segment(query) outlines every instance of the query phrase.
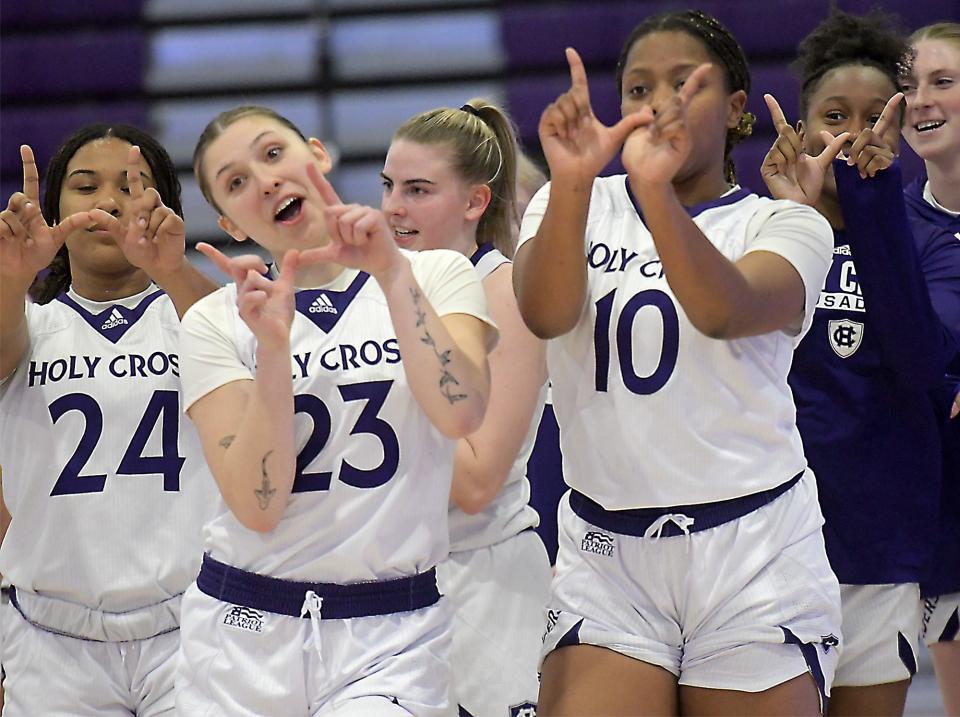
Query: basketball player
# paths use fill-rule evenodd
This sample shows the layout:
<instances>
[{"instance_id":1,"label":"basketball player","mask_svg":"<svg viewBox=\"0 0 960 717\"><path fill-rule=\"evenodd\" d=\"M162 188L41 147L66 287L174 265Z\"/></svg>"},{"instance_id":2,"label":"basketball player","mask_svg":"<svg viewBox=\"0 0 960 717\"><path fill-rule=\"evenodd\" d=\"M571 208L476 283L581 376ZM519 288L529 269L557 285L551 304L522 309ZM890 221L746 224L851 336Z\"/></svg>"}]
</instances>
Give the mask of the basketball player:
<instances>
[{"instance_id":1,"label":"basketball player","mask_svg":"<svg viewBox=\"0 0 960 717\"><path fill-rule=\"evenodd\" d=\"M907 214L916 225L934 225L960 240L960 80L960 24L945 22L919 28L909 39L915 54L908 73L900 79L907 106L903 132L904 138L925 163L925 174L906 188ZM944 411L954 419L943 425L944 457L939 536L931 572L920 584L924 602L923 637L930 650L947 713L960 716L960 423L956 418L960 408L960 365L956 363L950 368L955 377L948 380L943 395ZM952 290L960 292L960 276L953 265ZM960 317L954 315L953 327L960 323Z\"/></svg>"},{"instance_id":2,"label":"basketball player","mask_svg":"<svg viewBox=\"0 0 960 717\"><path fill-rule=\"evenodd\" d=\"M592 113L585 70L575 50L567 49L572 88L543 112L539 131L552 182L530 202L522 227L514 277L522 316L533 332L546 339L566 480L573 489L561 504L559 550L544 648L539 714L817 714L835 665L839 632L839 589L825 556L814 481L806 467L786 378L793 349L808 327L831 254L829 226L813 209L759 197L737 186L728 150L749 132L753 116L744 111L750 77L741 47L717 20L696 10L655 15L636 27L623 48L617 74L623 119L607 128ZM619 152L628 174L597 179L597 173Z\"/></svg>"},{"instance_id":3,"label":"basketball player","mask_svg":"<svg viewBox=\"0 0 960 717\"><path fill-rule=\"evenodd\" d=\"M811 203L834 227L834 262L821 293L813 327L797 351L790 379L798 410L798 423L810 465L817 476L828 556L841 584L844 641L829 714L901 714L916 662L920 617L918 581L929 563L936 532L941 458L940 441L929 394L939 386L957 344L937 315L960 312L957 291L943 271L952 252L955 277L960 267L960 244L940 230L912 236L904 208L899 168L893 164L898 147L902 95L897 92L897 72L908 47L883 16L876 13L861 17L836 10L800 44L797 66L801 76L801 123L797 132L787 123L774 98L767 97L780 136L765 161L763 173L773 196ZM848 133L847 162L812 159L841 133Z\"/></svg>"},{"instance_id":4,"label":"basketball player","mask_svg":"<svg viewBox=\"0 0 960 717\"><path fill-rule=\"evenodd\" d=\"M529 506L530 486L525 472L547 393L544 345L529 332L518 313L512 287L513 228L516 224L514 196L518 171L516 142L510 120L497 106L477 98L459 108L442 108L415 115L396 131L384 164L382 207L399 246L417 250L447 248L469 257L483 283L490 312L500 331L500 342L491 356L491 400L481 429L458 441L449 513L451 556L437 567L441 590L454 606L452 690L461 715L508 715L535 708L538 689L537 666L550 580L550 567L544 545L532 528L538 524L537 512Z\"/></svg>"},{"instance_id":5,"label":"basketball player","mask_svg":"<svg viewBox=\"0 0 960 717\"><path fill-rule=\"evenodd\" d=\"M203 567L185 599L177 703L182 714L231 715L451 715L448 698L450 615L436 588L435 566L448 554L447 514L455 439L474 432L482 421L490 388L486 353L496 334L487 318L483 290L468 260L453 251L410 253L398 248L380 210L342 203L322 176L331 166L323 145L265 107L240 107L220 115L208 125L195 148L194 168L205 197L220 212L220 226L238 242L253 238L278 262L271 279L253 271L198 303L185 318L182 371L186 408L196 425L223 499L208 529ZM204 244L202 250L228 272L234 263Z\"/></svg>"},{"instance_id":6,"label":"basketball player","mask_svg":"<svg viewBox=\"0 0 960 717\"><path fill-rule=\"evenodd\" d=\"M181 415L178 345L179 317L194 301L216 287L185 261L178 177L167 153L152 137L130 126L98 124L79 129L64 142L48 166L43 204L33 152L23 145L24 192L14 194L0 217L0 459L4 468L3 499L12 517L0 551L0 572L11 589L3 607L5 715L157 715L174 713L173 686L181 594L199 570L202 526L216 493L194 429ZM37 304L26 302L27 290L40 270L50 265L49 273L36 287Z\"/></svg>"}]
</instances>

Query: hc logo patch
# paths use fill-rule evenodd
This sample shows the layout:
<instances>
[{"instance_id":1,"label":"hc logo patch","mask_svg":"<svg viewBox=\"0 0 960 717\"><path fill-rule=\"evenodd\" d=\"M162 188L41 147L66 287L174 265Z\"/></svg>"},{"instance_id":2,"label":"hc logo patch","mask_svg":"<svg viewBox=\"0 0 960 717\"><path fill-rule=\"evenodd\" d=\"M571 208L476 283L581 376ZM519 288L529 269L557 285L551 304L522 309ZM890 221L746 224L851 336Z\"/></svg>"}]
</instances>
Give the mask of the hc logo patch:
<instances>
[{"instance_id":1,"label":"hc logo patch","mask_svg":"<svg viewBox=\"0 0 960 717\"><path fill-rule=\"evenodd\" d=\"M828 336L831 347L838 356L845 359L854 354L860 346L862 341L864 324L859 322L846 319L832 320L828 322Z\"/></svg>"},{"instance_id":2,"label":"hc logo patch","mask_svg":"<svg viewBox=\"0 0 960 717\"><path fill-rule=\"evenodd\" d=\"M264 613L251 608L235 605L230 607L225 611L222 623L225 625L244 630L258 633L262 632L264 621Z\"/></svg>"},{"instance_id":3,"label":"hc logo patch","mask_svg":"<svg viewBox=\"0 0 960 717\"><path fill-rule=\"evenodd\" d=\"M825 654L829 652L832 647L839 647L839 639L832 633L821 637L820 642L821 642L821 646Z\"/></svg>"},{"instance_id":4,"label":"hc logo patch","mask_svg":"<svg viewBox=\"0 0 960 717\"><path fill-rule=\"evenodd\" d=\"M537 717L536 704L531 702L524 702L510 707L510 717Z\"/></svg>"},{"instance_id":5,"label":"hc logo patch","mask_svg":"<svg viewBox=\"0 0 960 717\"><path fill-rule=\"evenodd\" d=\"M614 537L599 531L587 531L582 540L581 549L583 551L605 556L612 556L615 542Z\"/></svg>"}]
</instances>

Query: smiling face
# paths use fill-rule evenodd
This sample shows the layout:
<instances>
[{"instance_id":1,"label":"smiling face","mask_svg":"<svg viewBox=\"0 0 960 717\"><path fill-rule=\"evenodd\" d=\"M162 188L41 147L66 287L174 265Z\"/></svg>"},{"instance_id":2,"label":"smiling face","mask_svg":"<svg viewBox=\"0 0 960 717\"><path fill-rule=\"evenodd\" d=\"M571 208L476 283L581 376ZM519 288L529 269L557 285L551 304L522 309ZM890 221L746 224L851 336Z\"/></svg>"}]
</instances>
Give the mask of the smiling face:
<instances>
[{"instance_id":1,"label":"smiling face","mask_svg":"<svg viewBox=\"0 0 960 717\"><path fill-rule=\"evenodd\" d=\"M838 66L824 74L810 95L803 127L805 148L809 154L819 154L826 146L819 133L824 130L835 136L847 131L851 133L851 140L844 146L844 151L848 150L860 132L875 125L887 102L897 89L889 76L875 67L855 64ZM882 137L896 155L899 148L900 127L896 117Z\"/></svg>"},{"instance_id":2,"label":"smiling face","mask_svg":"<svg viewBox=\"0 0 960 717\"><path fill-rule=\"evenodd\" d=\"M653 32L642 36L634 43L626 57L621 85L621 113L625 116L649 105L656 111L662 111L681 88L689 75L701 64L708 63L712 65L699 90L688 103L686 120L692 149L684 165L676 175L675 182L681 182L700 174L723 174L724 154L727 132L737 126L745 106L746 96L744 91L728 92L724 67L708 51L705 45L687 32L670 30Z\"/></svg>"},{"instance_id":3,"label":"smiling face","mask_svg":"<svg viewBox=\"0 0 960 717\"><path fill-rule=\"evenodd\" d=\"M127 181L127 159L131 144L114 136L94 140L80 147L68 163L59 196L59 214L62 219L78 212L100 209L115 216L125 228L129 224L131 199ZM110 234L98 225L91 224L70 234L66 240L72 272L76 275L84 274L105 275L127 274L138 270L131 266ZM140 162L141 177L145 188L156 187L151 169L142 156Z\"/></svg>"},{"instance_id":4,"label":"smiling face","mask_svg":"<svg viewBox=\"0 0 960 717\"><path fill-rule=\"evenodd\" d=\"M902 82L907 104L907 112L903 133L906 140L918 155L926 161L955 163L960 152L960 44L944 40L928 39L919 41L915 46L916 56L909 74Z\"/></svg>"},{"instance_id":5,"label":"smiling face","mask_svg":"<svg viewBox=\"0 0 960 717\"><path fill-rule=\"evenodd\" d=\"M307 175L307 167L313 163L322 174L330 170L331 162L323 146L316 138L306 142L292 130L272 118L260 115L246 115L230 124L208 146L202 157L201 171L212 198L221 212L220 226L239 242L249 237L279 258L289 248L309 248L326 244L326 233L323 213L324 203Z\"/></svg>"},{"instance_id":6,"label":"smiling face","mask_svg":"<svg viewBox=\"0 0 960 717\"><path fill-rule=\"evenodd\" d=\"M477 225L490 201L490 188L484 184L469 184L454 170L452 153L442 144L424 144L404 139L396 139L390 146L382 173L383 187L381 207L400 247L415 250L447 248L469 255L475 246Z\"/></svg>"}]
</instances>

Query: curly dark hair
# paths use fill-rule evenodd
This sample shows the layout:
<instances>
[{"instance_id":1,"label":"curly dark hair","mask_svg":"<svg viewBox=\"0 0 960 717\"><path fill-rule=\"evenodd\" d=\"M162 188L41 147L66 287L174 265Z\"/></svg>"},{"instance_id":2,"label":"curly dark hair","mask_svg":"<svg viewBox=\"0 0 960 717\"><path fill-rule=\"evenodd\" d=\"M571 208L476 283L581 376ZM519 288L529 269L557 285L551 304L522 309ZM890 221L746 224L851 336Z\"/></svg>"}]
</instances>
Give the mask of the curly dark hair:
<instances>
[{"instance_id":1,"label":"curly dark hair","mask_svg":"<svg viewBox=\"0 0 960 717\"><path fill-rule=\"evenodd\" d=\"M715 18L699 10L680 11L659 13L648 18L635 27L622 48L616 67L617 94L622 94L622 80L628 55L635 43L646 35L662 31L676 31L685 32L702 43L710 55L718 61L725 71L727 90L731 92L742 90L749 95L751 83L750 71L744 51L731 32ZM736 178L735 167L731 155L732 148L751 134L756 118L752 113L745 111L736 127L728 130L725 149L725 173L727 181L735 184Z\"/></svg>"},{"instance_id":2,"label":"curly dark hair","mask_svg":"<svg viewBox=\"0 0 960 717\"><path fill-rule=\"evenodd\" d=\"M831 70L841 66L856 65L874 67L888 77L896 89L903 68L911 56L911 51L904 34L900 32L898 16L885 13L875 8L865 15L854 15L834 7L829 16L801 41L798 47L798 56L792 65L801 82L801 113L806 116L810 98L825 75Z\"/></svg>"},{"instance_id":3,"label":"curly dark hair","mask_svg":"<svg viewBox=\"0 0 960 717\"><path fill-rule=\"evenodd\" d=\"M157 190L164 204L182 218L181 187L175 167L169 155L159 142L146 132L130 125L96 123L81 127L65 139L47 166L41 209L44 218L50 225L60 221L60 199L67 168L70 161L80 148L95 140L114 137L138 146L144 159L152 171ZM67 249L65 244L53 259L45 276L36 280L29 291L37 303L46 304L68 288L72 280Z\"/></svg>"}]
</instances>

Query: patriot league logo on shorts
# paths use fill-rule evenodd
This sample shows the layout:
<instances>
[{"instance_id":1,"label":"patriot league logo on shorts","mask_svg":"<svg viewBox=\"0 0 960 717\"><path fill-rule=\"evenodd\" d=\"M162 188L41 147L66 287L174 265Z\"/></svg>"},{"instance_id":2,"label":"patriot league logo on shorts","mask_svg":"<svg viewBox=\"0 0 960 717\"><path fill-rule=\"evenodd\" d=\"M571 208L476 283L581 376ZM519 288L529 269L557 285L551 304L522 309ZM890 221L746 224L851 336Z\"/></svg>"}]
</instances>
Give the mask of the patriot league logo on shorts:
<instances>
[{"instance_id":1,"label":"patriot league logo on shorts","mask_svg":"<svg viewBox=\"0 0 960 717\"><path fill-rule=\"evenodd\" d=\"M589 552L610 557L613 554L615 541L613 536L599 531L588 531L584 536L581 545L581 550L585 552Z\"/></svg>"},{"instance_id":2,"label":"patriot league logo on shorts","mask_svg":"<svg viewBox=\"0 0 960 717\"><path fill-rule=\"evenodd\" d=\"M232 605L225 612L222 622L225 625L253 632L262 632L264 620L264 613L254 609L242 606Z\"/></svg>"}]
</instances>

